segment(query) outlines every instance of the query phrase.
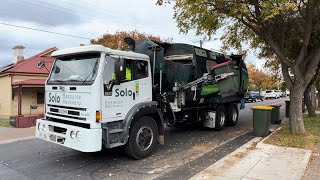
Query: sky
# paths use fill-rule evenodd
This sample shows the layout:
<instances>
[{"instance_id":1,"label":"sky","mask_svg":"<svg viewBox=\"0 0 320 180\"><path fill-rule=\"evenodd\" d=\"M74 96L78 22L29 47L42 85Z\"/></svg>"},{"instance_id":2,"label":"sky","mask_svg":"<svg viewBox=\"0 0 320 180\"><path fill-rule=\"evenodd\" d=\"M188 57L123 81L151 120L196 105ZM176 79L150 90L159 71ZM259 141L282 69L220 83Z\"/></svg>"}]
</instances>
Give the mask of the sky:
<instances>
[{"instance_id":1,"label":"sky","mask_svg":"<svg viewBox=\"0 0 320 180\"><path fill-rule=\"evenodd\" d=\"M137 30L141 32L158 36L162 38L173 38L173 42L185 43L199 45L199 41L204 37L195 36L194 30L187 34L179 34L179 30L173 16L173 11L172 6L155 6L156 0L0 0L0 67L9 64L13 62L13 52L12 48L16 45L22 45L25 47L24 52L24 57L28 58L42 51L52 47L56 47L60 49L77 46L81 44L90 44L90 39L94 39L100 37L106 32L111 33L118 31L126 31ZM207 49L220 50L222 43L219 39L224 31L220 29L216 34L212 35L212 39L218 39L205 42L203 47ZM262 67L265 61L257 58L251 51L247 58L248 61L254 63L258 67ZM35 29L57 33L66 35L61 35L37 31L31 29ZM25 27L30 29L21 28L19 27Z\"/></svg>"}]
</instances>

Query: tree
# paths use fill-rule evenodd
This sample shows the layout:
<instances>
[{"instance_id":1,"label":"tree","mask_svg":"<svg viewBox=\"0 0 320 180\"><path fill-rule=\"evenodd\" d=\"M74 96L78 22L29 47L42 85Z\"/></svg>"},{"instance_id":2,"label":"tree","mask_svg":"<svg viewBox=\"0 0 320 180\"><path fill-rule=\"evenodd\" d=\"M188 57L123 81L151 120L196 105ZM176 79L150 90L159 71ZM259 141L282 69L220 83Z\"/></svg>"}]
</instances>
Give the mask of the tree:
<instances>
[{"instance_id":1,"label":"tree","mask_svg":"<svg viewBox=\"0 0 320 180\"><path fill-rule=\"evenodd\" d=\"M152 40L159 42L173 42L171 41L173 40L168 38L163 40L158 36L151 35L149 34L141 33L136 30L132 31L117 31L117 32L113 34L109 33L102 35L102 37L95 39L90 40L90 43L93 44L98 44L114 49L128 50L128 46L125 42L124 44L124 38L126 37L130 37L136 41L137 41L141 40L146 37Z\"/></svg>"},{"instance_id":2,"label":"tree","mask_svg":"<svg viewBox=\"0 0 320 180\"><path fill-rule=\"evenodd\" d=\"M281 67L280 62L276 57L272 56L270 57L268 57L266 63L265 61L264 67L271 75L272 80L276 85L276 89L280 89L282 88L281 85Z\"/></svg>"},{"instance_id":3,"label":"tree","mask_svg":"<svg viewBox=\"0 0 320 180\"><path fill-rule=\"evenodd\" d=\"M247 68L249 76L249 89L251 90L255 90L259 91L263 89L268 89L273 88L275 81L269 81L272 80L272 76L261 70L257 68L254 64L250 63L247 63Z\"/></svg>"},{"instance_id":4,"label":"tree","mask_svg":"<svg viewBox=\"0 0 320 180\"><path fill-rule=\"evenodd\" d=\"M320 75L319 74L316 76L315 85L318 92L317 96L318 100L318 107L320 107Z\"/></svg>"},{"instance_id":5,"label":"tree","mask_svg":"<svg viewBox=\"0 0 320 180\"><path fill-rule=\"evenodd\" d=\"M320 1L318 0L259 0L214 0L210 1L198 0L175 0L175 12L174 16L181 31L185 33L192 29L196 29L196 33L210 36L220 28L224 26L226 27L225 33L223 39L225 44L235 48L241 48L243 43L247 43L253 48L268 49L273 52L280 61L282 74L286 84L290 91L291 97L290 116L290 131L294 134L303 134L305 131L301 107L303 95L308 85L314 77L320 60L320 41L318 35L320 31ZM293 78L290 77L289 71L293 73ZM163 0L159 0L157 4L162 4Z\"/></svg>"},{"instance_id":6,"label":"tree","mask_svg":"<svg viewBox=\"0 0 320 180\"><path fill-rule=\"evenodd\" d=\"M263 48L265 49L261 52L260 51L259 57L264 58L268 59L267 60L265 64L265 68L266 68L275 76L272 78L279 79L280 79L281 65L281 64L278 58L268 49ZM307 108L309 118L310 117L314 117L317 115L315 109L314 105L313 105L312 101L314 97L312 96L311 95L312 89L315 82L315 77L309 84L306 89L304 93L304 101L302 106L304 107L305 105ZM286 87L282 85L281 90L286 90ZM276 82L279 83L279 82L280 81ZM298 48L297 51L299 50Z\"/></svg>"}]
</instances>

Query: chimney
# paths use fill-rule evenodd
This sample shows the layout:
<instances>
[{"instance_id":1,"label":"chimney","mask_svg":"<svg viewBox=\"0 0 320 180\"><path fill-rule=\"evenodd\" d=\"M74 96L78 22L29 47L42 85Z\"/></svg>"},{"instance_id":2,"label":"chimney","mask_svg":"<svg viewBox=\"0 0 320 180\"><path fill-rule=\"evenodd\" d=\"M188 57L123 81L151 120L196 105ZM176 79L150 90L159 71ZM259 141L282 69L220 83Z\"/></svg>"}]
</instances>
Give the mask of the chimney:
<instances>
[{"instance_id":1,"label":"chimney","mask_svg":"<svg viewBox=\"0 0 320 180\"><path fill-rule=\"evenodd\" d=\"M21 45L17 45L13 47L14 52L13 61L14 64L17 64L17 62L24 60L23 53L23 49L24 49L26 48Z\"/></svg>"}]
</instances>

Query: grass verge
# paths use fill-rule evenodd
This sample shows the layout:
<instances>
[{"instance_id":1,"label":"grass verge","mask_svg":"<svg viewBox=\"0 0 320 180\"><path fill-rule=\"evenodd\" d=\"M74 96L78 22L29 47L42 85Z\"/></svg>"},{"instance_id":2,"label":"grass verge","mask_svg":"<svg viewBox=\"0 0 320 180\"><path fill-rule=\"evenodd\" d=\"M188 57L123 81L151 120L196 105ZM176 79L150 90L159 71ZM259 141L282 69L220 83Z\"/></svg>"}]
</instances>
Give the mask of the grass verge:
<instances>
[{"instance_id":1,"label":"grass verge","mask_svg":"<svg viewBox=\"0 0 320 180\"><path fill-rule=\"evenodd\" d=\"M280 130L271 135L265 142L266 143L281 146L310 149L315 152L319 152L320 146L320 116L316 117L304 117L304 121L306 132L304 135L294 135L290 133L289 124L284 124Z\"/></svg>"},{"instance_id":2,"label":"grass verge","mask_svg":"<svg viewBox=\"0 0 320 180\"><path fill-rule=\"evenodd\" d=\"M3 127L12 127L9 122L10 121L0 121L0 126Z\"/></svg>"}]
</instances>

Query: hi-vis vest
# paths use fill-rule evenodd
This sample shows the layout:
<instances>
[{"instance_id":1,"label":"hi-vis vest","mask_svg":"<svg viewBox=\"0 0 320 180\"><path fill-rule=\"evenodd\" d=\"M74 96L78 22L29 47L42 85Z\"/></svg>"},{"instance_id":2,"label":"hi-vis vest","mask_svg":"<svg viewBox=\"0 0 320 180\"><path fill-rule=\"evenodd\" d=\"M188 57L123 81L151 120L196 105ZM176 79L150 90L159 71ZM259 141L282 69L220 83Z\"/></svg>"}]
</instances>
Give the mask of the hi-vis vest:
<instances>
[{"instance_id":1,"label":"hi-vis vest","mask_svg":"<svg viewBox=\"0 0 320 180\"><path fill-rule=\"evenodd\" d=\"M131 70L128 68L126 68L126 80L131 80ZM112 75L112 80L116 80L116 76L114 72Z\"/></svg>"}]
</instances>

